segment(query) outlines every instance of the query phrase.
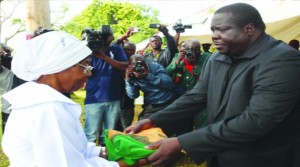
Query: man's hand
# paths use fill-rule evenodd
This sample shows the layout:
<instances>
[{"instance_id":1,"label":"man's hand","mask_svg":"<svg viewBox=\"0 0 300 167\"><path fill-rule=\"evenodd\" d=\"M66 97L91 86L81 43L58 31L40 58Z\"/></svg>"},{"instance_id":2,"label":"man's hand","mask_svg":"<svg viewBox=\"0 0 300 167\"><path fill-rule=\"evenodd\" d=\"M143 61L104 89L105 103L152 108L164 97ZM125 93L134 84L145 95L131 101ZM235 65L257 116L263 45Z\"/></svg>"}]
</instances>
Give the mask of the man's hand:
<instances>
[{"instance_id":1,"label":"man's hand","mask_svg":"<svg viewBox=\"0 0 300 167\"><path fill-rule=\"evenodd\" d=\"M160 25L158 28L159 31L163 33L163 34L168 33L168 28L167 30L166 25Z\"/></svg>"},{"instance_id":2,"label":"man's hand","mask_svg":"<svg viewBox=\"0 0 300 167\"><path fill-rule=\"evenodd\" d=\"M93 55L98 58L100 59L104 59L103 60L106 58L108 57L102 52L104 51L101 50L96 50L98 51L93 51L92 55Z\"/></svg>"},{"instance_id":3,"label":"man's hand","mask_svg":"<svg viewBox=\"0 0 300 167\"><path fill-rule=\"evenodd\" d=\"M5 50L0 50L0 56L4 56L8 53L4 51Z\"/></svg>"},{"instance_id":4,"label":"man's hand","mask_svg":"<svg viewBox=\"0 0 300 167\"><path fill-rule=\"evenodd\" d=\"M128 65L126 69L125 75L125 79L128 80L129 80L130 76L131 78L133 74L134 76L133 72L134 74L134 66L130 65Z\"/></svg>"},{"instance_id":5,"label":"man's hand","mask_svg":"<svg viewBox=\"0 0 300 167\"><path fill-rule=\"evenodd\" d=\"M149 119L143 119L128 127L124 130L124 133L127 133L134 134L146 129L149 129L155 126L153 121Z\"/></svg>"},{"instance_id":6,"label":"man's hand","mask_svg":"<svg viewBox=\"0 0 300 167\"><path fill-rule=\"evenodd\" d=\"M182 148L177 138L173 137L173 138L164 139L157 142L151 144L146 147L148 149L157 149L156 152L149 156L147 159L151 164L155 166L158 165L162 165L168 162L172 162L178 159L185 154L181 152Z\"/></svg>"},{"instance_id":7,"label":"man's hand","mask_svg":"<svg viewBox=\"0 0 300 167\"><path fill-rule=\"evenodd\" d=\"M126 38L131 37L135 32L134 31L134 27L130 27L130 29L129 27L124 36L126 36Z\"/></svg>"},{"instance_id":8,"label":"man's hand","mask_svg":"<svg viewBox=\"0 0 300 167\"><path fill-rule=\"evenodd\" d=\"M181 60L185 57L186 54L185 49L180 49L178 55L178 57L176 61L176 64L179 64Z\"/></svg>"}]
</instances>

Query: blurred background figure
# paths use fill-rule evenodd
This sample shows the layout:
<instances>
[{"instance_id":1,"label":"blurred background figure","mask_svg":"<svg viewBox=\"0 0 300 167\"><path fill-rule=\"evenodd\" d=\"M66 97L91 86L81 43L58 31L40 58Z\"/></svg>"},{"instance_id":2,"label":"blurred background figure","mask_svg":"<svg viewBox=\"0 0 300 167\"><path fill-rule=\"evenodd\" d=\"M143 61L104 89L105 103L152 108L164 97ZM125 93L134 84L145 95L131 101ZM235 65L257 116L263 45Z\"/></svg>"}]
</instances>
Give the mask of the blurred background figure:
<instances>
[{"instance_id":1,"label":"blurred background figure","mask_svg":"<svg viewBox=\"0 0 300 167\"><path fill-rule=\"evenodd\" d=\"M3 66L10 70L11 69L11 65L12 57L11 55L12 49L10 48L6 45L2 43L0 43L0 50L1 60L2 66Z\"/></svg>"},{"instance_id":2,"label":"blurred background figure","mask_svg":"<svg viewBox=\"0 0 300 167\"><path fill-rule=\"evenodd\" d=\"M3 97L2 99L2 95L9 91L12 87L14 74L13 73L10 69L11 65L11 61L10 50L7 46L1 43L0 46L0 90L1 106L2 126L2 133L4 133L5 126L11 110L9 109L10 105Z\"/></svg>"},{"instance_id":3,"label":"blurred background figure","mask_svg":"<svg viewBox=\"0 0 300 167\"><path fill-rule=\"evenodd\" d=\"M204 43L202 44L202 48L205 54L206 53L212 54L212 52L210 52L210 50L211 44L209 43Z\"/></svg>"},{"instance_id":4,"label":"blurred background figure","mask_svg":"<svg viewBox=\"0 0 300 167\"><path fill-rule=\"evenodd\" d=\"M289 44L289 45L297 50L299 50L299 41L295 39L294 39L290 41Z\"/></svg>"}]
</instances>

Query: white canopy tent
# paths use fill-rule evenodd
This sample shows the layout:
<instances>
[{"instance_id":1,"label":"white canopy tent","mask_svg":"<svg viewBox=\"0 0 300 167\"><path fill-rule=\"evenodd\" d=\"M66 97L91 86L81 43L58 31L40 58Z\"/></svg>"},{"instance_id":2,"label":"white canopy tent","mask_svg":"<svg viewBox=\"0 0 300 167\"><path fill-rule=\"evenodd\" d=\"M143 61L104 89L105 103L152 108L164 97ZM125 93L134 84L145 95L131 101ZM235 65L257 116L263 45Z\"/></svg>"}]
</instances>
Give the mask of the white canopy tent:
<instances>
[{"instance_id":1,"label":"white canopy tent","mask_svg":"<svg viewBox=\"0 0 300 167\"><path fill-rule=\"evenodd\" d=\"M299 8L300 4L300 1L293 1L288 0L284 1L246 1L244 2L254 6L258 9L261 14L266 25L266 32L274 37L287 43L291 40L294 39L300 40L300 12ZM214 6L212 1L210 5L209 2L206 7L204 5L203 9L199 9L199 12L188 16L181 19L183 24L192 24L192 29L186 29L184 33L181 34L180 41L184 41L188 39L196 39L200 41L200 43L212 43L210 27L211 21L213 11L217 9L222 6L237 2L233 0L229 1L222 1ZM148 39L138 44L137 45L137 49L141 49L147 45ZM173 30L171 25L168 28L171 35L175 35L175 31ZM158 35L163 36L160 32Z\"/></svg>"}]
</instances>

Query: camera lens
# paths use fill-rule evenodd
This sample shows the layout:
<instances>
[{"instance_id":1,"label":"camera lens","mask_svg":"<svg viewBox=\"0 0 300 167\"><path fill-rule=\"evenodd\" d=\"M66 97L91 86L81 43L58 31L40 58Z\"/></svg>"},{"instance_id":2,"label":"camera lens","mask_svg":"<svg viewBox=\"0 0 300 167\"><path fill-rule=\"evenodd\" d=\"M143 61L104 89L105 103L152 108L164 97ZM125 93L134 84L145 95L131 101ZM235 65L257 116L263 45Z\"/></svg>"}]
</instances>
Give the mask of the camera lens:
<instances>
[{"instance_id":1,"label":"camera lens","mask_svg":"<svg viewBox=\"0 0 300 167\"><path fill-rule=\"evenodd\" d=\"M187 59L191 59L194 58L194 52L191 50L186 50L186 57Z\"/></svg>"}]
</instances>

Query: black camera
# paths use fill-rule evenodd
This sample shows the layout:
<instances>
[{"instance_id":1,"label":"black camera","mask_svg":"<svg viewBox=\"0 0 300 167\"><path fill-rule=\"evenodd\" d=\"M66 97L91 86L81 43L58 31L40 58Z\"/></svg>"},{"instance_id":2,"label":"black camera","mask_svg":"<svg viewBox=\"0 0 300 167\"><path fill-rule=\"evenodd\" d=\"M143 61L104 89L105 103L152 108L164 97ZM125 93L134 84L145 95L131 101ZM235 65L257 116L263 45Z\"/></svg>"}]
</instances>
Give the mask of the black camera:
<instances>
[{"instance_id":1,"label":"black camera","mask_svg":"<svg viewBox=\"0 0 300 167\"><path fill-rule=\"evenodd\" d=\"M173 27L173 29L177 32L181 33L185 32L185 29L191 29L192 27L192 25L183 25L181 22L181 20L178 20Z\"/></svg>"},{"instance_id":2,"label":"black camera","mask_svg":"<svg viewBox=\"0 0 300 167\"><path fill-rule=\"evenodd\" d=\"M138 73L143 73L144 71L142 64L142 62L141 61L137 61L134 68L134 71ZM133 84L135 79L135 76L132 72L129 76L129 78L128 82L131 84Z\"/></svg>"},{"instance_id":3,"label":"black camera","mask_svg":"<svg viewBox=\"0 0 300 167\"><path fill-rule=\"evenodd\" d=\"M142 62L141 61L137 61L135 66L134 71L138 73L143 73L144 71L142 64Z\"/></svg>"},{"instance_id":4,"label":"black camera","mask_svg":"<svg viewBox=\"0 0 300 167\"><path fill-rule=\"evenodd\" d=\"M159 28L160 26L160 24L151 24L150 23L149 28Z\"/></svg>"},{"instance_id":5,"label":"black camera","mask_svg":"<svg viewBox=\"0 0 300 167\"><path fill-rule=\"evenodd\" d=\"M186 51L185 49L185 54L187 59L193 59L194 57L194 51L191 49L187 49Z\"/></svg>"},{"instance_id":6,"label":"black camera","mask_svg":"<svg viewBox=\"0 0 300 167\"><path fill-rule=\"evenodd\" d=\"M93 29L92 28L84 29L81 34L82 36L82 40L88 41L87 42L87 46L93 51L94 51L98 50L102 48L104 43L107 41L108 37L109 36L113 34L113 33L109 25L103 25L98 29L100 30L96 31Z\"/></svg>"}]
</instances>

